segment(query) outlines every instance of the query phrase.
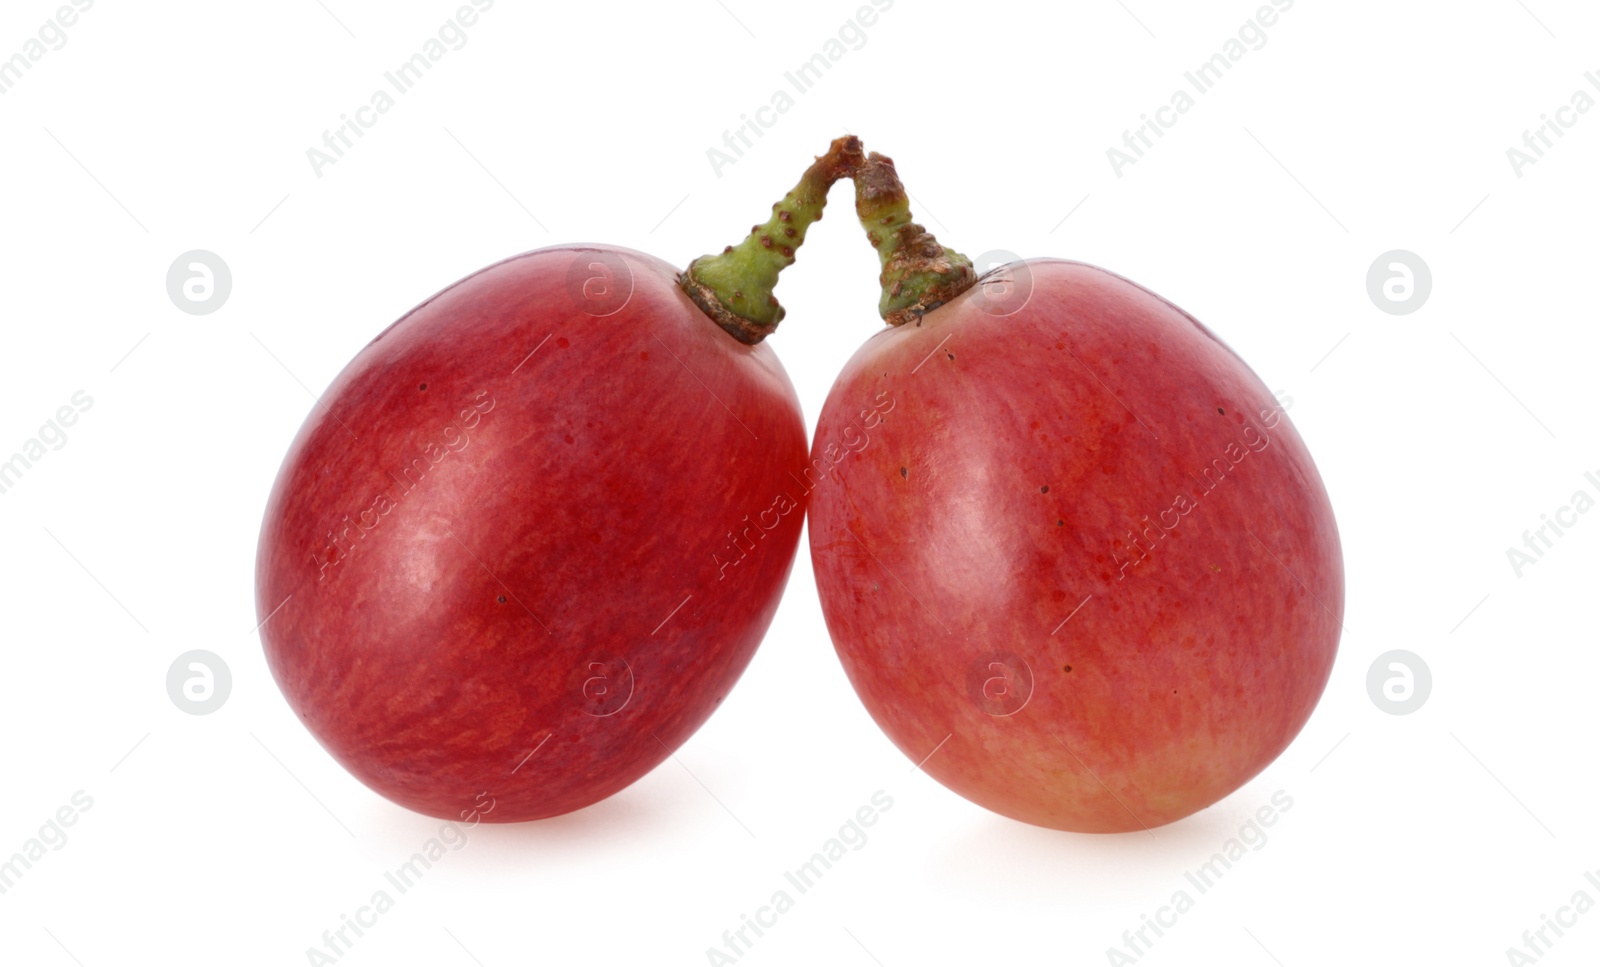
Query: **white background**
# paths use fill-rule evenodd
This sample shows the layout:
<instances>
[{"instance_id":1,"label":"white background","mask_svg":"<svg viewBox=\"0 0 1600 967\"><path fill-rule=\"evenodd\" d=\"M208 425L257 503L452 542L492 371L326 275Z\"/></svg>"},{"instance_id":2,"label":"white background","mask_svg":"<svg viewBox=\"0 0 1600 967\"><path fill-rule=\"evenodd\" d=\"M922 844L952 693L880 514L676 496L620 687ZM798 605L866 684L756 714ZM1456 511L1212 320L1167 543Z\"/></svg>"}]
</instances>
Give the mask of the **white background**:
<instances>
[{"instance_id":1,"label":"white background","mask_svg":"<svg viewBox=\"0 0 1600 967\"><path fill-rule=\"evenodd\" d=\"M315 175L305 153L451 17L457 2L100 3L0 99L1 456L20 446L79 389L95 401L67 437L0 498L0 858L19 848L80 789L94 800L67 837L0 897L0 958L15 964L298 964L439 828L352 780L298 724L269 676L254 629L253 551L266 494L289 441L323 386L381 328L445 284L516 251L577 240L619 243L680 263L739 239L833 137L850 131L898 161L920 217L954 248L1080 258L1138 280L1200 317L1294 403L1291 417L1315 455L1340 521L1348 581L1346 633L1326 696L1296 743L1262 775L1212 809L1152 833L1089 837L1031 828L982 811L913 770L856 702L828 642L804 545L772 631L725 707L664 765L613 799L555 821L474 830L342 958L346 964L697 964L880 788L894 807L742 960L751 964L1100 964L1278 789L1293 799L1265 844L1242 860L1142 957L1145 964L1495 964L1582 888L1600 860L1594 817L1597 512L1586 515L1518 578L1505 553L1600 475L1595 396L1598 109L1518 177L1505 152L1600 72L1600 10L1569 0L1409 4L1299 0L1143 159L1115 174L1106 153L1246 23L1257 3L1136 0L972 7L899 1L735 163L716 172L706 154L852 18L858 3L499 4L338 163ZM789 315L772 341L798 388L810 425L839 366L876 327L876 269L842 187L778 292ZM168 265L190 249L214 250L232 267L232 298L211 316L180 313L164 289ZM213 715L186 715L166 694L168 664L195 648L216 651L233 670L232 697ZM1432 297L1409 316L1380 312L1365 290L1368 266L1391 249L1413 250L1432 267ZM1387 715L1367 694L1368 666L1395 648L1416 652L1433 671L1432 697L1414 715ZM19 52L56 5L17 0L0 9L0 57ZM1542 962L1578 965L1600 956L1600 910L1581 915Z\"/></svg>"}]
</instances>

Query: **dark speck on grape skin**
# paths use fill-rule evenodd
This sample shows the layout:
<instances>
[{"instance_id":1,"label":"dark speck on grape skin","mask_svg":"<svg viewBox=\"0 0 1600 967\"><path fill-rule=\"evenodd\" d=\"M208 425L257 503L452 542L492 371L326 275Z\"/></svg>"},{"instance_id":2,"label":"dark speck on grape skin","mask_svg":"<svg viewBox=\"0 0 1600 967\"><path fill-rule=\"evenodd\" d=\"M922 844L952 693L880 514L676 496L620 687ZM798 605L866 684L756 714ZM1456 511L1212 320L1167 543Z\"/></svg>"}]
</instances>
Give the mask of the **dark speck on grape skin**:
<instances>
[{"instance_id":1,"label":"dark speck on grape skin","mask_svg":"<svg viewBox=\"0 0 1600 967\"><path fill-rule=\"evenodd\" d=\"M1064 520L1062 520L1058 519L1058 527L1063 526L1064 526Z\"/></svg>"},{"instance_id":2,"label":"dark speck on grape skin","mask_svg":"<svg viewBox=\"0 0 1600 967\"><path fill-rule=\"evenodd\" d=\"M428 383L423 383L419 384L418 391L426 391Z\"/></svg>"},{"instance_id":3,"label":"dark speck on grape skin","mask_svg":"<svg viewBox=\"0 0 1600 967\"><path fill-rule=\"evenodd\" d=\"M900 468L900 472L903 479L908 479L908 468L904 466Z\"/></svg>"},{"instance_id":4,"label":"dark speck on grape skin","mask_svg":"<svg viewBox=\"0 0 1600 967\"><path fill-rule=\"evenodd\" d=\"M1048 493L1049 489L1048 485L1043 485L1045 486L1041 486L1040 491L1042 493Z\"/></svg>"},{"instance_id":5,"label":"dark speck on grape skin","mask_svg":"<svg viewBox=\"0 0 1600 967\"><path fill-rule=\"evenodd\" d=\"M1070 665L1063 666L1063 671L1069 673L1072 671L1072 666Z\"/></svg>"},{"instance_id":6,"label":"dark speck on grape skin","mask_svg":"<svg viewBox=\"0 0 1600 967\"><path fill-rule=\"evenodd\" d=\"M507 598L503 595L502 595L497 598L497 602L503 604L507 602Z\"/></svg>"},{"instance_id":7,"label":"dark speck on grape skin","mask_svg":"<svg viewBox=\"0 0 1600 967\"><path fill-rule=\"evenodd\" d=\"M1217 412L1221 415L1225 415L1225 411L1223 407L1218 407Z\"/></svg>"}]
</instances>

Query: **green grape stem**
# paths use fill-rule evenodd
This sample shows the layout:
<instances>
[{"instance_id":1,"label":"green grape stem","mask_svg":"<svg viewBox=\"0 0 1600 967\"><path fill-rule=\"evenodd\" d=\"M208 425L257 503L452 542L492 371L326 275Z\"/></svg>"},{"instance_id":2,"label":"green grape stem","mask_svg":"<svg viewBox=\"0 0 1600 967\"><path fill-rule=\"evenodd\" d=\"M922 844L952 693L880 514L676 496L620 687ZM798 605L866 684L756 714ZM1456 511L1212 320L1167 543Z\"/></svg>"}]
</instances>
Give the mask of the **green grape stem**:
<instances>
[{"instance_id":1,"label":"green grape stem","mask_svg":"<svg viewBox=\"0 0 1600 967\"><path fill-rule=\"evenodd\" d=\"M922 316L964 292L976 282L976 275L970 258L940 244L931 233L911 219L908 196L891 160L873 151L853 173L858 217L880 259L882 294L879 307L881 316L893 327L920 320Z\"/></svg>"},{"instance_id":2,"label":"green grape stem","mask_svg":"<svg viewBox=\"0 0 1600 967\"><path fill-rule=\"evenodd\" d=\"M839 179L852 176L863 161L861 141L852 135L834 140L828 152L816 160L785 198L772 206L773 214L765 224L754 226L749 236L719 253L696 258L679 277L680 286L707 315L732 336L749 345L756 345L773 332L785 314L773 292L780 272L795 261L795 252L804 241L808 227L822 217L829 189Z\"/></svg>"}]
</instances>

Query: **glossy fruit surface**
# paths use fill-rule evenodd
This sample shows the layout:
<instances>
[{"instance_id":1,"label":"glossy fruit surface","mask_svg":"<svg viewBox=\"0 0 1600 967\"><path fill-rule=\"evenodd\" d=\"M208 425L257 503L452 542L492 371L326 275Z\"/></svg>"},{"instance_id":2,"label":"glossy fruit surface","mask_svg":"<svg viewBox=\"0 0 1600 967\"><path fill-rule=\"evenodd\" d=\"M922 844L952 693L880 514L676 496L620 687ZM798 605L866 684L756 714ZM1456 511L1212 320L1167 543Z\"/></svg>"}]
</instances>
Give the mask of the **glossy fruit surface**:
<instances>
[{"instance_id":1,"label":"glossy fruit surface","mask_svg":"<svg viewBox=\"0 0 1600 967\"><path fill-rule=\"evenodd\" d=\"M813 449L810 542L824 613L845 672L873 717L897 746L936 780L982 806L1028 823L1076 831L1130 831L1172 822L1216 802L1248 781L1281 753L1305 724L1328 680L1341 628L1344 577L1334 516L1316 467L1279 401L1240 358L1189 315L1132 282L1085 264L1029 259L871 338L840 374L820 418Z\"/></svg>"},{"instance_id":2,"label":"glossy fruit surface","mask_svg":"<svg viewBox=\"0 0 1600 967\"><path fill-rule=\"evenodd\" d=\"M462 280L422 304L361 351L323 396L290 448L267 507L257 558L257 600L268 664L291 707L322 744L359 780L400 805L439 817L513 821L552 816L596 802L637 780L689 737L733 687L772 619L791 566L803 517L787 473L805 461L805 433L795 392L769 345L742 343L714 324L680 287L673 265L627 249L594 246L543 249L512 258Z\"/></svg>"}]
</instances>

